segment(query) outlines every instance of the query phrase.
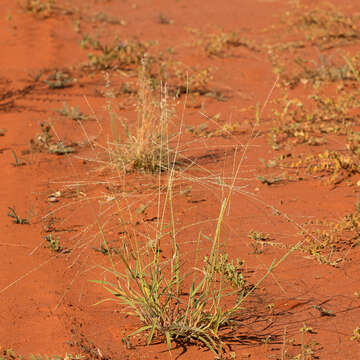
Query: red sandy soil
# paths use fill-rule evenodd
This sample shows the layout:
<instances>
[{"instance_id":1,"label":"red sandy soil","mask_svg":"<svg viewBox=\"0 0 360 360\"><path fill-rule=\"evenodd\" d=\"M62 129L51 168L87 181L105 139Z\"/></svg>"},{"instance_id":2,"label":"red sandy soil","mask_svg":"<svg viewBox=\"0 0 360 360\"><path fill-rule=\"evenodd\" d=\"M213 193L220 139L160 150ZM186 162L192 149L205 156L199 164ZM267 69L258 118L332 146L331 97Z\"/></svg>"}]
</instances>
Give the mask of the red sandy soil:
<instances>
[{"instance_id":1,"label":"red sandy soil","mask_svg":"<svg viewBox=\"0 0 360 360\"><path fill-rule=\"evenodd\" d=\"M353 210L358 196L357 187L341 184L331 187L311 178L304 181L286 181L269 186L260 182L256 177L282 173L279 169L265 169L259 159L271 159L279 155L268 145L266 132L270 126L273 103L283 93L280 86L273 87L276 79L267 56L246 47L234 48L229 57L209 57L198 49L189 28L206 32L221 27L228 31L236 31L260 44L264 41L275 42L281 38L281 16L294 9L296 1L277 0L208 1L122 0L59 1L64 9L75 10L70 15L60 10L43 18L25 11L14 1L3 0L0 9L0 128L4 130L0 140L1 185L0 190L0 349L11 349L25 357L32 353L47 355L71 353L94 359L166 359L170 357L165 344L157 343L147 346L141 337L128 349L121 339L138 327L138 320L125 315L115 302L93 305L108 295L101 286L90 282L105 277L98 265L108 265L108 258L95 250L102 242L96 235L97 222L103 223L107 238L120 247L123 235L114 210L105 201L107 195L127 196L135 210L143 203L150 204L144 213L136 214L128 223L143 233L151 232L156 213L156 187L159 179L152 175L136 174L118 175L92 159L105 159L102 147L111 132L104 96L105 80L103 72L80 72L79 66L87 62L87 51L78 46L83 33L97 34L100 40L137 37L143 41L158 40L158 49L174 48L175 58L189 65L211 66L215 69L213 84L230 97L223 102L205 96L191 96L183 111L184 96L176 109L179 120L183 114L185 125L197 126L207 121L204 114L210 117L220 113L220 120L253 124L256 104L264 104L270 93L272 98L261 115L260 131L255 138L249 131L226 137L200 138L185 131L180 148L198 164L198 168L184 173L175 197L176 223L183 253L190 251L199 231L209 236L213 233L221 202L221 189L206 176L232 177L234 157L237 162L243 154L242 144L251 143L245 153L236 186L243 186L241 191L234 192L222 236L226 251L233 258L244 259L253 284L265 273L272 260L285 254L281 247L266 246L260 254L255 253L247 234L252 229L270 234L271 241L289 246L299 240L297 225L311 219L337 220ZM306 345L312 342L313 355L307 354L305 359L360 359L360 344L350 340L356 327L360 326L360 299L353 294L360 291L359 273L360 251L355 247L346 254L346 260L337 267L322 264L300 252L295 252L263 282L248 304L248 313L259 314L259 320L240 329L242 336L230 345L237 359L273 359L292 358L301 353L301 329L305 324L314 331L305 335ZM40 122L50 123L54 132L65 143L78 143L76 154L62 156L40 152L26 153L31 139L41 132ZM54 69L70 69L78 80L71 88L51 89L42 81ZM120 95L113 101L119 105L119 113L130 125L136 123L135 96ZM213 359L215 355L198 346L172 349L172 356L181 359ZM74 121L55 112L65 102L87 114L96 114L96 120ZM50 232L58 236L65 251L59 254L48 249L44 237ZM124 72L111 73L111 87L119 87L124 81L137 82ZM349 15L359 8L355 0L333 2ZM30 217L30 225L15 224L7 214L10 205L21 218ZM101 11L123 21L119 25L101 21L95 17ZM58 202L50 203L48 195L57 191L62 192ZM321 306L336 316L325 316L313 306ZM160 24L160 13L171 20L171 24ZM23 166L15 166L12 151L16 153ZM179 191L191 185L191 194L186 196ZM298 96L305 92L302 87L293 91ZM38 81L34 78L41 70L45 71ZM193 182L189 179L196 176L203 178ZM235 145L239 145L238 154L234 155Z\"/></svg>"}]
</instances>

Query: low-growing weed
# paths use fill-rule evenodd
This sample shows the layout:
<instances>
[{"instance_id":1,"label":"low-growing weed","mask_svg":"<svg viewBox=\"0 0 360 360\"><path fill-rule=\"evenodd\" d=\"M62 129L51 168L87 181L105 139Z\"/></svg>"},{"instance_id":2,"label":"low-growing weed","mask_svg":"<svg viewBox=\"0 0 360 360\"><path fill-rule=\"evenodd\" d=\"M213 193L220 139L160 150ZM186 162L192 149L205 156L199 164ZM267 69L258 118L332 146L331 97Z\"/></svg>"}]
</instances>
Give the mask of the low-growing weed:
<instances>
[{"instance_id":1,"label":"low-growing weed","mask_svg":"<svg viewBox=\"0 0 360 360\"><path fill-rule=\"evenodd\" d=\"M11 152L13 156L15 163L14 161L13 166L17 167L26 165L27 164L18 157L13 149L10 149Z\"/></svg>"},{"instance_id":2,"label":"low-growing weed","mask_svg":"<svg viewBox=\"0 0 360 360\"><path fill-rule=\"evenodd\" d=\"M9 211L8 216L12 218L13 218L13 223L18 224L29 224L29 220L26 218L22 218L18 216L14 208L10 207L8 207Z\"/></svg>"},{"instance_id":3,"label":"low-growing weed","mask_svg":"<svg viewBox=\"0 0 360 360\"><path fill-rule=\"evenodd\" d=\"M120 41L119 39L115 39L111 45L104 44L99 41L94 39L89 35L85 34L80 42L81 48L88 49L95 51L96 52L88 54L89 61L88 65L90 69L97 70L126 69L131 65L140 65L142 60L149 49L154 44L139 41L137 40L128 40Z\"/></svg>"},{"instance_id":4,"label":"low-growing weed","mask_svg":"<svg viewBox=\"0 0 360 360\"><path fill-rule=\"evenodd\" d=\"M298 56L288 65L282 65L282 69L281 72L283 84L293 89L301 83L305 85L311 83L315 89L326 82L328 83L342 81L354 81L355 79L353 72L346 63L340 64L333 64L330 59L319 53L319 61L311 60L305 60L302 56ZM279 64L275 63L274 65L275 69L280 69Z\"/></svg>"},{"instance_id":5,"label":"low-growing weed","mask_svg":"<svg viewBox=\"0 0 360 360\"><path fill-rule=\"evenodd\" d=\"M26 11L32 13L32 14L44 19L45 18L49 17L54 14L53 13L55 4L55 0L23 0L18 4Z\"/></svg>"},{"instance_id":6,"label":"low-growing weed","mask_svg":"<svg viewBox=\"0 0 360 360\"><path fill-rule=\"evenodd\" d=\"M60 109L54 110L57 112L62 116L68 117L73 120L79 121L80 120L81 121L89 119L89 116L82 113L77 107L72 107L74 106L69 107L67 103L64 103L64 105L62 109Z\"/></svg>"},{"instance_id":7,"label":"low-growing weed","mask_svg":"<svg viewBox=\"0 0 360 360\"><path fill-rule=\"evenodd\" d=\"M360 162L358 156L353 154L348 151L332 151L326 150L317 154L307 154L307 153L294 156L292 155L281 158L278 161L278 165L282 168L296 170L296 174L303 177L306 175L319 178L322 178L325 183L336 185L353 176L360 173Z\"/></svg>"},{"instance_id":8,"label":"low-growing weed","mask_svg":"<svg viewBox=\"0 0 360 360\"><path fill-rule=\"evenodd\" d=\"M56 70L56 71L48 75L48 76L47 80L44 80L44 83L47 84L50 89L61 89L70 87L74 85L75 81L72 77L70 73L67 71Z\"/></svg>"},{"instance_id":9,"label":"low-growing weed","mask_svg":"<svg viewBox=\"0 0 360 360\"><path fill-rule=\"evenodd\" d=\"M279 183L284 180L284 175L282 174L280 175L271 177L257 176L257 178L260 182L269 186L275 184Z\"/></svg>"},{"instance_id":10,"label":"low-growing weed","mask_svg":"<svg viewBox=\"0 0 360 360\"><path fill-rule=\"evenodd\" d=\"M235 262L229 259L229 255L225 253L219 253L219 257L215 266L214 271L217 273L222 275L226 281L228 281L234 288L241 289L251 288L251 285L248 284L244 276L244 261L237 258ZM210 260L206 255L203 260L207 266L211 265Z\"/></svg>"},{"instance_id":11,"label":"low-growing weed","mask_svg":"<svg viewBox=\"0 0 360 360\"><path fill-rule=\"evenodd\" d=\"M213 129L210 128L208 123L204 123L199 125L195 127L191 126L186 126L186 130L195 135L201 137L207 138L218 137L222 137L226 138L230 137L234 135L244 134L244 133L248 132L249 128L246 124L242 124L239 122L229 123L231 122L226 122L222 124L217 124L218 126L217 128Z\"/></svg>"},{"instance_id":12,"label":"low-growing weed","mask_svg":"<svg viewBox=\"0 0 360 360\"><path fill-rule=\"evenodd\" d=\"M270 237L271 236L267 233L260 232L253 230L251 230L248 234L248 238L257 241L265 241L269 239Z\"/></svg>"},{"instance_id":13,"label":"low-growing weed","mask_svg":"<svg viewBox=\"0 0 360 360\"><path fill-rule=\"evenodd\" d=\"M355 341L359 343L360 345L360 327L356 327L353 332L353 336L350 339L351 341Z\"/></svg>"},{"instance_id":14,"label":"low-growing weed","mask_svg":"<svg viewBox=\"0 0 360 360\"><path fill-rule=\"evenodd\" d=\"M338 135L342 136L347 135L351 132L351 127L355 125L359 119L359 114L354 110L358 108L359 102L355 94L341 94L334 98L315 95L309 96L311 103L306 105L298 99L290 99L284 98L281 103L282 111L275 111L274 127L272 129L269 136L270 145L276 150L280 148L285 144L304 144L316 146L326 143L326 135Z\"/></svg>"},{"instance_id":15,"label":"low-growing weed","mask_svg":"<svg viewBox=\"0 0 360 360\"><path fill-rule=\"evenodd\" d=\"M84 358L84 356L80 355L73 355L69 353L66 353L65 356L53 355L54 356L43 355L39 355L41 354L35 355L31 354L27 357L21 356L17 354L11 349L2 349L0 346L0 360L80 360Z\"/></svg>"},{"instance_id":16,"label":"low-growing weed","mask_svg":"<svg viewBox=\"0 0 360 360\"><path fill-rule=\"evenodd\" d=\"M41 130L42 130L40 134L36 135L34 139L30 139L30 148L32 152L38 151L39 152L47 152L53 154L61 155L68 154L75 152L75 149L73 145L66 145L61 141L54 141L51 132L51 126L44 122L40 123Z\"/></svg>"},{"instance_id":17,"label":"low-growing weed","mask_svg":"<svg viewBox=\"0 0 360 360\"><path fill-rule=\"evenodd\" d=\"M360 32L358 28L359 17L355 15L351 16L346 15L337 9L332 5L328 5L321 8L315 8L311 9L301 6L297 12L289 12L285 20L290 28L299 32L304 38L305 42L313 46L318 46L321 50L342 46L360 39Z\"/></svg>"},{"instance_id":18,"label":"low-growing weed","mask_svg":"<svg viewBox=\"0 0 360 360\"><path fill-rule=\"evenodd\" d=\"M124 19L119 19L108 14L109 13L102 12L98 12L94 17L94 21L97 21L107 23L114 25L126 25L126 21L122 20Z\"/></svg>"},{"instance_id":19,"label":"low-growing weed","mask_svg":"<svg viewBox=\"0 0 360 360\"><path fill-rule=\"evenodd\" d=\"M319 359L318 353L322 348L319 343L312 339L306 339L311 335L316 334L315 330L311 327L305 324L299 329L300 335L300 342L297 342L295 338L286 339L287 332L287 328L284 329L283 342L281 351L281 355L276 357L276 360L312 360ZM298 351L300 347L300 354Z\"/></svg>"},{"instance_id":20,"label":"low-growing weed","mask_svg":"<svg viewBox=\"0 0 360 360\"><path fill-rule=\"evenodd\" d=\"M65 7L57 0L18 0L17 3L23 10L34 15L37 19L46 19L53 16L58 15L73 15L74 11L69 7Z\"/></svg>"},{"instance_id":21,"label":"low-growing weed","mask_svg":"<svg viewBox=\"0 0 360 360\"><path fill-rule=\"evenodd\" d=\"M168 25L173 23L173 19L172 21L169 17L166 16L162 13L160 13L158 17L158 23L164 25Z\"/></svg>"},{"instance_id":22,"label":"low-growing weed","mask_svg":"<svg viewBox=\"0 0 360 360\"><path fill-rule=\"evenodd\" d=\"M192 29L191 31L198 39L195 43L197 47L202 48L205 53L209 56L215 56L222 57L229 56L229 52L232 48L241 47L245 47L252 51L259 52L260 48L255 41L242 37L236 32L226 32L221 29L215 32L211 33L212 32L203 33L198 30Z\"/></svg>"},{"instance_id":23,"label":"low-growing weed","mask_svg":"<svg viewBox=\"0 0 360 360\"><path fill-rule=\"evenodd\" d=\"M340 255L349 249L360 246L360 212L356 209L354 212L350 213L337 222L332 222L325 220L310 221L304 224L304 225L311 230L307 233L303 232L299 233L305 237L305 241L302 246L301 250L318 260L321 263L336 266L345 259Z\"/></svg>"},{"instance_id":24,"label":"low-growing weed","mask_svg":"<svg viewBox=\"0 0 360 360\"><path fill-rule=\"evenodd\" d=\"M45 239L47 243L47 247L52 251L60 253L63 249L60 243L60 241L58 237L55 237L51 234L50 234L46 236Z\"/></svg>"}]
</instances>

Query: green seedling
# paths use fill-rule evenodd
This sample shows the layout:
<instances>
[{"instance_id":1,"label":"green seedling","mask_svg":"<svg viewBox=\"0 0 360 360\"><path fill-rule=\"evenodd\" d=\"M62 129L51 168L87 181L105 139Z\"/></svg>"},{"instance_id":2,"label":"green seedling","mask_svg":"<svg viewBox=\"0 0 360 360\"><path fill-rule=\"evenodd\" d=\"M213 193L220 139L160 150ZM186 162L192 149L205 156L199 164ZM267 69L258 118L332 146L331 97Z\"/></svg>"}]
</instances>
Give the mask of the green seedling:
<instances>
[{"instance_id":1,"label":"green seedling","mask_svg":"<svg viewBox=\"0 0 360 360\"><path fill-rule=\"evenodd\" d=\"M336 315L331 311L325 309L321 306L317 305L313 305L312 307L320 312L320 316L325 317L323 316L331 317L335 317Z\"/></svg>"},{"instance_id":2,"label":"green seedling","mask_svg":"<svg viewBox=\"0 0 360 360\"><path fill-rule=\"evenodd\" d=\"M18 356L17 355L12 349L0 349L0 360L20 360L23 358Z\"/></svg>"},{"instance_id":3,"label":"green seedling","mask_svg":"<svg viewBox=\"0 0 360 360\"><path fill-rule=\"evenodd\" d=\"M14 208L10 207L8 207L9 211L8 216L12 218L13 218L13 223L18 224L29 224L29 220L25 218L20 218L17 214Z\"/></svg>"},{"instance_id":4,"label":"green seedling","mask_svg":"<svg viewBox=\"0 0 360 360\"><path fill-rule=\"evenodd\" d=\"M27 165L26 164L26 163L18 158L14 150L12 149L10 149L11 152L14 158L15 162L15 163L11 164L16 167Z\"/></svg>"},{"instance_id":5,"label":"green seedling","mask_svg":"<svg viewBox=\"0 0 360 360\"><path fill-rule=\"evenodd\" d=\"M360 343L360 327L356 327L353 332L353 336L349 339L352 341L355 341L359 343Z\"/></svg>"},{"instance_id":6,"label":"green seedling","mask_svg":"<svg viewBox=\"0 0 360 360\"><path fill-rule=\"evenodd\" d=\"M104 12L100 12L94 16L94 21L97 21L111 24L116 25L126 25L126 23L125 21L112 16Z\"/></svg>"},{"instance_id":7,"label":"green seedling","mask_svg":"<svg viewBox=\"0 0 360 360\"><path fill-rule=\"evenodd\" d=\"M311 344L306 344L305 341L305 334L313 334L315 333L312 327L309 327L304 323L302 328L300 329L301 337L301 354L300 354L294 359L309 360L314 359L315 354L314 347L320 345L314 341L313 340Z\"/></svg>"},{"instance_id":8,"label":"green seedling","mask_svg":"<svg viewBox=\"0 0 360 360\"><path fill-rule=\"evenodd\" d=\"M51 154L64 155L76 152L73 146L67 146L62 143L64 142L59 141L58 143L52 144L48 147L48 152Z\"/></svg>"},{"instance_id":9,"label":"green seedling","mask_svg":"<svg viewBox=\"0 0 360 360\"><path fill-rule=\"evenodd\" d=\"M54 73L49 75L46 81L45 79L43 83L47 84L50 89L61 89L70 87L74 85L75 81L68 72L58 70Z\"/></svg>"},{"instance_id":10,"label":"green seedling","mask_svg":"<svg viewBox=\"0 0 360 360\"><path fill-rule=\"evenodd\" d=\"M52 15L54 10L55 2L54 0L20 0L19 4L25 11L29 12L38 17L42 19L48 18Z\"/></svg>"},{"instance_id":11,"label":"green seedling","mask_svg":"<svg viewBox=\"0 0 360 360\"><path fill-rule=\"evenodd\" d=\"M149 205L145 204L141 204L136 210L137 215L138 214L141 214L145 213L145 212Z\"/></svg>"},{"instance_id":12,"label":"green seedling","mask_svg":"<svg viewBox=\"0 0 360 360\"><path fill-rule=\"evenodd\" d=\"M115 38L112 44L103 44L99 41L94 39L89 35L85 34L80 42L80 46L85 49L89 49L95 51L92 53L88 53L89 62L87 65L93 70L126 69L131 65L140 65L142 60L149 49L154 43L147 43L135 40L131 41L121 41Z\"/></svg>"},{"instance_id":13,"label":"green seedling","mask_svg":"<svg viewBox=\"0 0 360 360\"><path fill-rule=\"evenodd\" d=\"M250 243L250 244L253 249L253 253L258 255L263 253L264 245L264 241L267 241L270 237L270 235L264 233L251 230L248 235L248 238L254 240L254 242Z\"/></svg>"},{"instance_id":14,"label":"green seedling","mask_svg":"<svg viewBox=\"0 0 360 360\"><path fill-rule=\"evenodd\" d=\"M72 153L76 152L74 146L66 145L61 141L55 142L53 141L53 137L51 133L51 126L46 124L44 121L40 124L42 132L35 137L35 138L30 140L30 145L31 151L36 151L43 152L45 151L51 154L63 155Z\"/></svg>"},{"instance_id":15,"label":"green seedling","mask_svg":"<svg viewBox=\"0 0 360 360\"><path fill-rule=\"evenodd\" d=\"M195 42L196 46L202 48L207 55L211 57L217 56L218 57L222 57L229 56L231 49L239 47L245 47L252 51L260 53L261 49L254 40L251 40L241 36L236 32L225 32L221 29L215 32L211 33L203 33L197 30L193 29L191 30L199 39Z\"/></svg>"},{"instance_id":16,"label":"green seedling","mask_svg":"<svg viewBox=\"0 0 360 360\"><path fill-rule=\"evenodd\" d=\"M72 107L74 106L69 107L67 103L64 103L64 105L63 109L58 109L54 111L58 112L61 116L65 116L68 117L73 120L80 121L86 120L90 117L81 112L77 107Z\"/></svg>"},{"instance_id":17,"label":"green seedling","mask_svg":"<svg viewBox=\"0 0 360 360\"><path fill-rule=\"evenodd\" d=\"M341 257L335 257L337 254L348 253L349 249L354 248L359 245L360 229L360 212L357 210L348 214L338 221L332 222L318 219L303 224L308 228L307 232L302 231L299 233L305 237L305 241L299 250L308 254L312 257L316 259L321 263L337 267L345 259Z\"/></svg>"},{"instance_id":18,"label":"green seedling","mask_svg":"<svg viewBox=\"0 0 360 360\"><path fill-rule=\"evenodd\" d=\"M17 354L11 349L3 349L5 350L0 349L0 360L79 360L84 359L84 356L80 355L73 355L69 353L66 353L65 356L54 355L52 356L45 355L43 356L39 354L38 355L30 354L28 358L26 358Z\"/></svg>"},{"instance_id":19,"label":"green seedling","mask_svg":"<svg viewBox=\"0 0 360 360\"><path fill-rule=\"evenodd\" d=\"M235 288L242 289L242 290L247 289L252 286L247 283L243 274L244 270L244 266L245 262L237 258L234 263L234 260L229 260L229 255L225 253L226 254L219 254L219 258L214 270L216 272L223 275L226 280ZM210 265L208 256L203 258L204 264Z\"/></svg>"},{"instance_id":20,"label":"green seedling","mask_svg":"<svg viewBox=\"0 0 360 360\"><path fill-rule=\"evenodd\" d=\"M103 255L118 254L119 254L119 250L117 248L111 247L107 247L107 245L101 244L102 245L98 248L93 247L92 249L97 252L99 252L103 254Z\"/></svg>"},{"instance_id":21,"label":"green seedling","mask_svg":"<svg viewBox=\"0 0 360 360\"><path fill-rule=\"evenodd\" d=\"M281 175L273 177L271 177L257 176L257 178L260 182L269 186L280 182L284 180L284 176L282 173Z\"/></svg>"},{"instance_id":22,"label":"green seedling","mask_svg":"<svg viewBox=\"0 0 360 360\"><path fill-rule=\"evenodd\" d=\"M61 245L58 237L55 237L51 234L50 234L46 236L45 239L47 243L48 248L53 251L59 253L63 251L63 249Z\"/></svg>"},{"instance_id":23,"label":"green seedling","mask_svg":"<svg viewBox=\"0 0 360 360\"><path fill-rule=\"evenodd\" d=\"M358 18L357 14L346 15L340 11L332 4L327 3L317 7L311 7L303 5L298 6L296 10L287 12L284 18L285 28L283 33L290 34L298 33L301 38L300 40L287 42L284 44L276 44L278 48L284 51L309 47L315 47L321 50L327 50L351 44L360 40L360 33L358 29Z\"/></svg>"},{"instance_id":24,"label":"green seedling","mask_svg":"<svg viewBox=\"0 0 360 360\"><path fill-rule=\"evenodd\" d=\"M173 20L169 19L168 17L161 13L160 13L158 17L158 22L159 24L168 25L173 23Z\"/></svg>"},{"instance_id":25,"label":"green seedling","mask_svg":"<svg viewBox=\"0 0 360 360\"><path fill-rule=\"evenodd\" d=\"M270 237L270 235L268 233L258 232L254 230L251 230L248 235L248 238L252 239L256 241L265 241L269 239Z\"/></svg>"}]
</instances>

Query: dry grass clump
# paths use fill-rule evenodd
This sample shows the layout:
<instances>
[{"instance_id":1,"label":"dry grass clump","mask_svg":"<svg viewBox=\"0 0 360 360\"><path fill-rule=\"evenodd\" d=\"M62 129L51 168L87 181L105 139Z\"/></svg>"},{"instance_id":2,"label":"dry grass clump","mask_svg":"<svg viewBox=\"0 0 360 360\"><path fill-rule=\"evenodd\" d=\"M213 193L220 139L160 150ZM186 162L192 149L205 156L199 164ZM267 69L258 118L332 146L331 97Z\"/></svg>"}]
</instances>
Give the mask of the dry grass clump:
<instances>
[{"instance_id":1,"label":"dry grass clump","mask_svg":"<svg viewBox=\"0 0 360 360\"><path fill-rule=\"evenodd\" d=\"M147 73L145 63L140 69L137 92L138 100L136 108L137 112L137 122L135 130L131 130L124 120L115 113L112 105L111 90L107 94L107 108L110 116L113 141L109 143L109 151L111 164L126 172L136 171L140 171L153 173L166 171L171 166L175 158L175 154L171 147L171 138L169 134L169 121L172 116L173 112L169 104L169 99L167 93L166 86L162 86L158 91L153 89L149 77Z\"/></svg>"}]
</instances>

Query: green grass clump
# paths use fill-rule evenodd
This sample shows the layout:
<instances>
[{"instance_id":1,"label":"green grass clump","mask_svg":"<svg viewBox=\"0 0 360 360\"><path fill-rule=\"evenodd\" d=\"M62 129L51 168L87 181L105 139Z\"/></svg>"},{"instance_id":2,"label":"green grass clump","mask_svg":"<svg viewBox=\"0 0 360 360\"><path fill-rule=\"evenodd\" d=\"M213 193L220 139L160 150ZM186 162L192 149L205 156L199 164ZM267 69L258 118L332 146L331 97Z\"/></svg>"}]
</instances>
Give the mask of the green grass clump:
<instances>
[{"instance_id":1,"label":"green grass clump","mask_svg":"<svg viewBox=\"0 0 360 360\"><path fill-rule=\"evenodd\" d=\"M216 353L224 351L223 330L230 329L236 318L236 314L241 308L242 304L253 288L248 285L241 272L241 262L236 263L229 261L227 254L220 254L219 248L221 227L228 201L224 201L221 208L214 237L207 239L213 242L209 253L202 264L198 264L198 254L200 241L203 235L198 236L198 249L194 264L189 267L184 265L174 233L171 236L172 251L168 261L161 261L160 252L160 237L154 240L154 246L145 255L139 252L127 257L121 253L119 254L124 271L117 271L114 266L105 270L114 276L114 282L106 281L94 281L103 285L115 297L104 300L114 300L127 308L129 314L136 316L144 324L128 336L130 337L140 333L147 333L147 344L151 343L154 338L161 339L168 344L169 351L173 342L183 344L199 343Z\"/></svg>"}]
</instances>

